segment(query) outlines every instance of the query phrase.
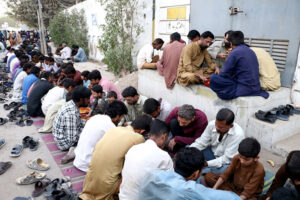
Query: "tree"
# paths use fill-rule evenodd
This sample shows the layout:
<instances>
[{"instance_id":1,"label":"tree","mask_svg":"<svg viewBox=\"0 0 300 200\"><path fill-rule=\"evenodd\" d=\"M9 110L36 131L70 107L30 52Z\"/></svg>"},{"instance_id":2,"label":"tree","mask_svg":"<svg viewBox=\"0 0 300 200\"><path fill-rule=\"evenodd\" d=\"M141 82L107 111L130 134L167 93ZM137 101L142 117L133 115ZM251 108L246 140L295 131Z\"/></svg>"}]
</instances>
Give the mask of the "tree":
<instances>
[{"instance_id":1,"label":"tree","mask_svg":"<svg viewBox=\"0 0 300 200\"><path fill-rule=\"evenodd\" d=\"M89 53L88 44L88 40L87 33L88 35L88 30L84 13L84 9L79 11L75 9L69 12L67 11L62 11L56 14L50 22L49 29L51 38L56 46L63 42L66 42L71 45L75 44L84 49L86 54L88 55Z\"/></svg>"},{"instance_id":2,"label":"tree","mask_svg":"<svg viewBox=\"0 0 300 200\"><path fill-rule=\"evenodd\" d=\"M37 0L7 0L6 2L8 7L10 10L7 14L11 17L15 18L15 19L23 22L29 26L32 27L38 27L37 12L37 6L38 8ZM43 8L42 10L43 12L43 16L44 22L46 27L48 27L50 21L58 11L69 7L75 4L76 0L44 0L40 0ZM82 0L77 0L79 2L84 1Z\"/></svg>"},{"instance_id":3,"label":"tree","mask_svg":"<svg viewBox=\"0 0 300 200\"><path fill-rule=\"evenodd\" d=\"M104 53L104 57L103 62L108 65L108 69L114 72L115 75L118 75L124 69L127 71L133 71L134 67L132 59L132 50L137 38L143 30L142 24L136 23L137 18L141 15L137 12L139 11L143 5L139 5L139 0L100 0L100 3L103 5L106 12L105 23L101 25L103 33L99 42L99 47Z\"/></svg>"}]
</instances>

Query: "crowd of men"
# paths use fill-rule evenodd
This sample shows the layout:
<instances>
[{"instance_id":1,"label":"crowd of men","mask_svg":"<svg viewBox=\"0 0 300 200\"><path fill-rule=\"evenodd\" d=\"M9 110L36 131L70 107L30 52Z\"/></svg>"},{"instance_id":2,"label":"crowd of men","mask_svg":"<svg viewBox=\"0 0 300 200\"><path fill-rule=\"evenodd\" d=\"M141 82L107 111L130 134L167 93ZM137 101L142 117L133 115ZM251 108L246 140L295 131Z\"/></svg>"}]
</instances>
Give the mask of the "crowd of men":
<instances>
[{"instance_id":1,"label":"crowd of men","mask_svg":"<svg viewBox=\"0 0 300 200\"><path fill-rule=\"evenodd\" d=\"M26 41L18 49L8 48L7 57L7 69L14 83L14 99L27 105L29 116L45 116L44 126L38 132L43 133L52 133L59 149L69 153L60 161L65 164L74 160L73 165L80 170L86 172L82 193L79 198L85 200L110 200L114 199L129 200L199 199L203 200L266 199L282 199L282 194L290 199L297 199L300 191L300 151L294 151L290 153L285 164L281 166L267 194L261 195L263 191L265 172L263 165L259 162L260 144L256 139L245 137L244 130L235 122L235 115L230 109L224 108L217 112L215 120L208 121L205 113L191 105L185 104L179 107L174 107L164 99L148 98L142 95L132 86L127 87L120 93L114 83L102 77L99 70L78 72L71 62L63 62L72 51L64 42L53 57L44 57L36 50L27 51ZM263 94L259 80L259 63L253 50L243 43L243 34L238 31L225 34L224 43L210 45L214 37L209 31L201 35L195 30L188 34L193 42L185 46L178 33L171 34L171 42L165 47L162 58L157 57L152 59L154 49L159 50L164 43L160 38L141 50L138 59L141 69L156 69L166 77L166 83L169 88L173 87L176 80L182 85L197 83L210 78L211 87L218 95L226 99L241 96ZM218 84L222 85L222 91L235 87L234 93L218 93ZM85 107L91 107L84 121L80 110ZM217 48L233 48L229 54L223 51L219 54ZM82 55L79 47L73 44L73 50ZM147 56L147 61L143 63L142 59L143 55ZM207 66L202 68L204 60ZM69 56L76 62L76 57ZM245 76L247 80L239 80ZM174 66L176 70L168 68ZM153 50L150 54L147 49ZM227 81L232 84L223 84Z\"/></svg>"},{"instance_id":2,"label":"crowd of men","mask_svg":"<svg viewBox=\"0 0 300 200\"><path fill-rule=\"evenodd\" d=\"M169 43L164 48L161 58L158 57L157 52L163 46L164 41L158 37L151 45L147 44L141 49L137 57L137 66L141 69L157 69L159 74L164 76L167 89L172 89L176 83L185 86L202 83L210 87L216 93L219 98L226 100L234 99L241 96L261 96L268 99L269 94L265 91L272 91L280 88L280 74L275 63L269 53L262 48L254 47L245 44L244 35L241 31L227 31L222 41L214 41L215 37L210 31L206 31L201 34L196 30L191 30L188 35L190 43L186 45L182 39L180 34L176 32L171 34Z\"/></svg>"}]
</instances>

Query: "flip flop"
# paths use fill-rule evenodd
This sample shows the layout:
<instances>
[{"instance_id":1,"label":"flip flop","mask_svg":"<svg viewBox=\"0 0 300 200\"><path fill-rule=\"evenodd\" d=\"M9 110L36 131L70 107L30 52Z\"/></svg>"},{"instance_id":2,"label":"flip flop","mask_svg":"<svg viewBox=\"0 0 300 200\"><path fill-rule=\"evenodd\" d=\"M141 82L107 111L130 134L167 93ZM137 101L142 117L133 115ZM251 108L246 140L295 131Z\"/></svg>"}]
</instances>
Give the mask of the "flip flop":
<instances>
[{"instance_id":1,"label":"flip flop","mask_svg":"<svg viewBox=\"0 0 300 200\"><path fill-rule=\"evenodd\" d=\"M20 156L23 149L23 146L18 144L14 146L10 154L11 157L19 157Z\"/></svg>"},{"instance_id":2,"label":"flip flop","mask_svg":"<svg viewBox=\"0 0 300 200\"><path fill-rule=\"evenodd\" d=\"M49 169L49 167L50 169L49 164L45 163L41 158L38 158L34 160L28 160L26 163L26 164L28 168L40 171L45 171Z\"/></svg>"},{"instance_id":3,"label":"flip flop","mask_svg":"<svg viewBox=\"0 0 300 200\"><path fill-rule=\"evenodd\" d=\"M45 192L47 186L51 183L51 180L49 178L45 178L44 180L36 182L35 184L34 191L32 193L32 197L37 197L44 193L44 190Z\"/></svg>"},{"instance_id":4,"label":"flip flop","mask_svg":"<svg viewBox=\"0 0 300 200\"><path fill-rule=\"evenodd\" d=\"M8 122L8 119L4 118L0 118L0 125L3 125Z\"/></svg>"},{"instance_id":5,"label":"flip flop","mask_svg":"<svg viewBox=\"0 0 300 200\"><path fill-rule=\"evenodd\" d=\"M4 173L12 166L12 162L0 162L0 175Z\"/></svg>"},{"instance_id":6,"label":"flip flop","mask_svg":"<svg viewBox=\"0 0 300 200\"><path fill-rule=\"evenodd\" d=\"M300 115L298 114L300 114L300 110L297 110L294 108L295 107L289 104L288 105L287 103L286 108L290 110L289 111L293 113L294 114Z\"/></svg>"},{"instance_id":7,"label":"flip flop","mask_svg":"<svg viewBox=\"0 0 300 200\"><path fill-rule=\"evenodd\" d=\"M5 110L9 110L10 108L11 107L7 104L4 104L3 107Z\"/></svg>"},{"instance_id":8,"label":"flip flop","mask_svg":"<svg viewBox=\"0 0 300 200\"><path fill-rule=\"evenodd\" d=\"M285 114L281 114L285 112L284 111L278 108L272 108L274 109L270 110L271 113L275 113L275 114L277 118L277 119L285 121L288 121L289 120L289 116Z\"/></svg>"},{"instance_id":9,"label":"flip flop","mask_svg":"<svg viewBox=\"0 0 300 200\"><path fill-rule=\"evenodd\" d=\"M6 144L6 140L5 139L1 139L0 142L0 149Z\"/></svg>"},{"instance_id":10,"label":"flip flop","mask_svg":"<svg viewBox=\"0 0 300 200\"><path fill-rule=\"evenodd\" d=\"M17 125L21 127L24 127L25 125L24 121L21 119L17 121L16 124Z\"/></svg>"},{"instance_id":11,"label":"flip flop","mask_svg":"<svg viewBox=\"0 0 300 200\"><path fill-rule=\"evenodd\" d=\"M275 123L276 119L277 121L276 112L275 115L273 111L273 113L270 111L266 112L259 110L259 111L255 113L256 118L263 121L271 123Z\"/></svg>"},{"instance_id":12,"label":"flip flop","mask_svg":"<svg viewBox=\"0 0 300 200\"><path fill-rule=\"evenodd\" d=\"M39 173L34 171L27 175L16 179L16 183L20 185L26 185L35 183L45 178L46 177L46 173Z\"/></svg>"},{"instance_id":13,"label":"flip flop","mask_svg":"<svg viewBox=\"0 0 300 200\"><path fill-rule=\"evenodd\" d=\"M27 119L26 122L26 126L31 126L33 124L33 120Z\"/></svg>"}]
</instances>

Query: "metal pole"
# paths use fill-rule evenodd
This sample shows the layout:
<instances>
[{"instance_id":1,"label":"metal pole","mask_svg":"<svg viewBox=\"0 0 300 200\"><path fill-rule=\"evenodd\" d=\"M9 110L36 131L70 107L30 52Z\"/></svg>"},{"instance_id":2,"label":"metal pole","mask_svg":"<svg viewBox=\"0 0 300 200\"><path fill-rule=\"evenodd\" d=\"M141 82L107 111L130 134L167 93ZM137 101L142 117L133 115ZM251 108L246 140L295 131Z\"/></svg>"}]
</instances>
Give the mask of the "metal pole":
<instances>
[{"instance_id":1,"label":"metal pole","mask_svg":"<svg viewBox=\"0 0 300 200\"><path fill-rule=\"evenodd\" d=\"M40 39L41 51L45 56L47 53L47 49L45 37L45 31L43 19L42 12L42 5L40 1L41 0L38 0L38 15L39 23L40 35Z\"/></svg>"}]
</instances>

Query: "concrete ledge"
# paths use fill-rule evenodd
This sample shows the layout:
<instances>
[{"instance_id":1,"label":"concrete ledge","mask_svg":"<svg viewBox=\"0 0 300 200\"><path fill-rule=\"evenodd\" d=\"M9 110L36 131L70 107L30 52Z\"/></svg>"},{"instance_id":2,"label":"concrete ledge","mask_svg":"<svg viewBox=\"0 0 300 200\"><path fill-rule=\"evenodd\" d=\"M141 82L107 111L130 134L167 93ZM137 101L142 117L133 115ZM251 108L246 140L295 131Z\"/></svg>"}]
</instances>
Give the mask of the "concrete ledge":
<instances>
[{"instance_id":1,"label":"concrete ledge","mask_svg":"<svg viewBox=\"0 0 300 200\"><path fill-rule=\"evenodd\" d=\"M224 107L230 108L236 114L236 121L245 131L246 135L255 137L261 141L267 149L271 149L273 143L290 136L296 133L288 127L291 126L299 131L300 125L293 123L277 121L275 125L270 124L256 120L253 114L259 110L268 110L274 107L290 103L290 89L282 87L280 90L273 92L269 92L270 96L267 100L262 97L240 97L233 100L227 101L219 99L215 93L208 87L201 85L193 85L188 87L184 87L178 84L171 90L166 88L164 78L158 74L156 70L139 70L138 79L138 89L140 93L146 96L156 98L162 98L166 100L174 106L180 106L184 104L190 104L206 113L208 120L214 120L218 110ZM282 126L282 123L287 123L287 126ZM288 134L283 130L289 130Z\"/></svg>"}]
</instances>

